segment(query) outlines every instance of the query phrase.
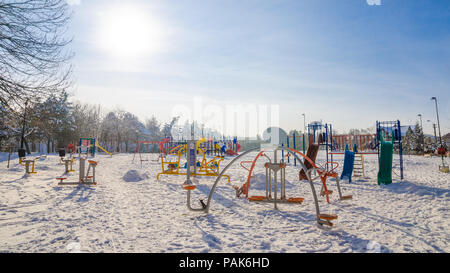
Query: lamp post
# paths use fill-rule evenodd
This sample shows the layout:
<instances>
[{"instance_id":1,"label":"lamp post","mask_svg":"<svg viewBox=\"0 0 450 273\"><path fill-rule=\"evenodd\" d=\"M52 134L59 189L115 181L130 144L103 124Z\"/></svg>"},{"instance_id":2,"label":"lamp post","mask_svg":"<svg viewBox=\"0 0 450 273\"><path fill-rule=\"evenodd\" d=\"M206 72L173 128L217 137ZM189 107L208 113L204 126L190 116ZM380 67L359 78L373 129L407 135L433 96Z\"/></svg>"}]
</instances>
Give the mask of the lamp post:
<instances>
[{"instance_id":1,"label":"lamp post","mask_svg":"<svg viewBox=\"0 0 450 273\"><path fill-rule=\"evenodd\" d=\"M435 144L437 147L437 141L436 128L436 124L431 121L432 120L428 120L426 121L432 123L433 128L434 130Z\"/></svg>"},{"instance_id":2,"label":"lamp post","mask_svg":"<svg viewBox=\"0 0 450 273\"><path fill-rule=\"evenodd\" d=\"M437 116L437 120L439 136L440 149L443 149L442 139L441 134L440 127L439 116L438 112L437 99L436 97L433 97L430 99L435 101L436 112ZM443 172L449 172L449 167L445 165L444 158L444 154L445 153L441 154L442 164L442 169L440 166L440 170Z\"/></svg>"},{"instance_id":3,"label":"lamp post","mask_svg":"<svg viewBox=\"0 0 450 273\"><path fill-rule=\"evenodd\" d=\"M441 136L440 125L439 116L438 112L437 99L436 97L433 97L430 99L435 101L435 103L437 118L438 129L439 137L439 142L442 148L442 141Z\"/></svg>"}]
</instances>

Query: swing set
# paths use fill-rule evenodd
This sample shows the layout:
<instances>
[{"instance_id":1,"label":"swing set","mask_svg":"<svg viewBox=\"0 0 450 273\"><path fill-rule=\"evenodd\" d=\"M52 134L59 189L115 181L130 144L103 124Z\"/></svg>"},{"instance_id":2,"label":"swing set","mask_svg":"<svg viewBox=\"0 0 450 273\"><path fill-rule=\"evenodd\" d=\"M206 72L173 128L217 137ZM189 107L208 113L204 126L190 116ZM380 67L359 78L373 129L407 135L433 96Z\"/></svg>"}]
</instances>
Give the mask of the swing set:
<instances>
[{"instance_id":1,"label":"swing set","mask_svg":"<svg viewBox=\"0 0 450 273\"><path fill-rule=\"evenodd\" d=\"M148 159L144 159L142 155L141 148L142 145L150 144L151 145L157 145L159 149L159 153L161 154L165 154L166 152L165 145L168 140L166 139L161 140L163 141L137 141L136 146L133 157L132 162L133 164L137 153L139 155L139 159L142 166L142 162L149 161Z\"/></svg>"}]
</instances>

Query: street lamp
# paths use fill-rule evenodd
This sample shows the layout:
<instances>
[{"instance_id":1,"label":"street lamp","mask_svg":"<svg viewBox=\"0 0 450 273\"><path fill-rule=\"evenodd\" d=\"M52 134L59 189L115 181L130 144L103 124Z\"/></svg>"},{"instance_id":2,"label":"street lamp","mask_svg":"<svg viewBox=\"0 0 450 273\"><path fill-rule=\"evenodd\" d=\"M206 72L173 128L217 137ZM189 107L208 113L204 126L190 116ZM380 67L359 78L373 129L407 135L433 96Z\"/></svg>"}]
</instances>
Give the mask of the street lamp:
<instances>
[{"instance_id":1,"label":"street lamp","mask_svg":"<svg viewBox=\"0 0 450 273\"><path fill-rule=\"evenodd\" d=\"M306 129L306 124L305 113L302 114L304 121L304 133Z\"/></svg>"},{"instance_id":2,"label":"street lamp","mask_svg":"<svg viewBox=\"0 0 450 273\"><path fill-rule=\"evenodd\" d=\"M422 114L421 114L416 115L420 118L420 123L422 131L423 129L422 118Z\"/></svg>"},{"instance_id":3,"label":"street lamp","mask_svg":"<svg viewBox=\"0 0 450 273\"><path fill-rule=\"evenodd\" d=\"M442 141L441 136L440 125L439 116L438 112L437 99L436 97L433 97L430 99L435 101L435 103L437 118L438 129L439 135L439 142L442 147Z\"/></svg>"},{"instance_id":4,"label":"street lamp","mask_svg":"<svg viewBox=\"0 0 450 273\"><path fill-rule=\"evenodd\" d=\"M445 150L442 143L442 139L441 135L439 118L437 102L437 98L435 97L433 97L430 99L435 101L436 112L437 116L437 120L439 136L440 147L438 150L439 152L439 149L444 149L444 153L441 154L442 164L442 169L440 166L440 170L443 172L448 172L450 171L448 166L445 165L444 158Z\"/></svg>"},{"instance_id":5,"label":"street lamp","mask_svg":"<svg viewBox=\"0 0 450 273\"><path fill-rule=\"evenodd\" d=\"M435 144L437 148L437 141L436 128L436 124L431 121L432 120L428 120L426 121L432 123L432 125L434 130Z\"/></svg>"}]
</instances>

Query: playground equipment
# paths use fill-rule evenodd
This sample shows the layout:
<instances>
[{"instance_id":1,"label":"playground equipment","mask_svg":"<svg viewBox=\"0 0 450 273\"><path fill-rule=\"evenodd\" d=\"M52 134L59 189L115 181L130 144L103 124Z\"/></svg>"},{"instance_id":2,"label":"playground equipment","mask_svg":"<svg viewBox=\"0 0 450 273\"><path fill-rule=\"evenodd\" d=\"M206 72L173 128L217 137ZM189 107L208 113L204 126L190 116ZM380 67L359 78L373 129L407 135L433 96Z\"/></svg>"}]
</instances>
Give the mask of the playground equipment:
<instances>
[{"instance_id":1,"label":"playground equipment","mask_svg":"<svg viewBox=\"0 0 450 273\"><path fill-rule=\"evenodd\" d=\"M220 164L224 158L223 156L214 156L211 160L207 160L205 151L201 148L201 144L206 142L205 138L196 141L188 140L186 143L173 148L174 149L170 150L177 153L170 153L166 156L161 156L161 165L162 171L157 174L157 181L161 175L187 175L188 171L184 172L180 172L181 164L181 159L182 155L186 153L186 157L187 161L183 169L189 169L189 160L190 156L193 157L189 153L195 152L195 156L194 169L190 171L190 176L209 176L213 177L218 175L220 168ZM197 161L196 157L199 153L201 156L201 160ZM231 184L230 177L226 175L227 180ZM169 159L172 157L172 160ZM190 146L195 145L192 147Z\"/></svg>"},{"instance_id":2,"label":"playground equipment","mask_svg":"<svg viewBox=\"0 0 450 273\"><path fill-rule=\"evenodd\" d=\"M268 173L266 182L268 186L266 189L267 196L250 198L249 200L256 201L274 203L275 210L277 208L277 204L283 203L290 204L299 204L304 200L299 197L286 198L285 193L285 188L281 185L280 190L282 193L278 199L277 178L277 173L279 172L281 176L280 182L283 186L284 180L284 170L286 165L282 162L278 160L278 151L284 151L290 154L297 159L301 167L307 175L307 179L311 188L315 206L316 216L316 220L319 225L333 226L332 220L337 219L337 215L321 213L317 196L314 185L309 172L298 156L302 156L306 159L307 157L300 152L292 149L277 145L267 146L251 149L244 152L236 157L221 171L216 180L209 193L208 198L206 203L200 200L201 208L193 208L191 205L191 192L197 188L190 180L190 176L188 174L186 182L182 185L187 191L187 208L192 211L208 213L210 208L213 194L221 178L230 167L241 158L251 152L261 150L252 162L252 166L249 170L249 176L251 176L257 159L262 157L266 157L268 152L274 153L273 154L274 161L270 161L265 164L266 170ZM276 189L274 192L274 197L268 194L269 184L273 182ZM241 188L248 198L248 190L251 186L247 183ZM329 173L323 169L317 169L323 171L320 176L327 176ZM345 197L342 199L351 199ZM326 185L324 185L326 190Z\"/></svg>"},{"instance_id":3,"label":"playground equipment","mask_svg":"<svg viewBox=\"0 0 450 273\"><path fill-rule=\"evenodd\" d=\"M96 177L95 176L96 174L95 169L98 164L98 162L97 161L89 160L86 158L80 155L79 160L79 177L78 182L66 182L67 177L59 177L55 178L59 181L58 185L97 185ZM86 161L88 161L88 167L86 171L86 168ZM92 171L92 176L90 173L91 169Z\"/></svg>"},{"instance_id":4,"label":"playground equipment","mask_svg":"<svg viewBox=\"0 0 450 273\"><path fill-rule=\"evenodd\" d=\"M402 144L401 126L399 120L395 121L377 121L376 124L377 131L376 140L377 141L376 146L378 149L379 171L378 174L378 184L388 184L392 183L393 155L394 151L397 150L399 155L399 159L400 179L403 180L404 176ZM387 140L390 138L390 141Z\"/></svg>"},{"instance_id":5,"label":"playground equipment","mask_svg":"<svg viewBox=\"0 0 450 273\"><path fill-rule=\"evenodd\" d=\"M142 162L147 161L149 160L147 159L143 159L142 156L141 149L141 145L149 144L152 145L157 145L159 149L159 153L161 154L165 154L166 153L165 144L167 141L167 139L163 139L162 141L138 141L136 144L136 146L132 160L133 164L137 153L139 156L139 158L142 166Z\"/></svg>"},{"instance_id":6,"label":"playground equipment","mask_svg":"<svg viewBox=\"0 0 450 273\"><path fill-rule=\"evenodd\" d=\"M79 143L78 152L87 156L91 156L95 157L96 149L97 148L103 151L112 157L112 153L109 152L101 146L100 145L96 140L95 138L80 138Z\"/></svg>"},{"instance_id":7,"label":"playground equipment","mask_svg":"<svg viewBox=\"0 0 450 273\"><path fill-rule=\"evenodd\" d=\"M355 153L355 157L353 165L353 177L365 177L365 171L364 154L359 153ZM351 182L350 180L349 182Z\"/></svg>"},{"instance_id":8,"label":"playground equipment","mask_svg":"<svg viewBox=\"0 0 450 273\"><path fill-rule=\"evenodd\" d=\"M226 156L224 155L232 156L236 156L238 153L241 147L237 140L237 136L232 139L225 139L218 141L216 141L211 138L202 142L200 146L204 151L206 155L213 156L213 155Z\"/></svg>"},{"instance_id":9,"label":"playground equipment","mask_svg":"<svg viewBox=\"0 0 450 273\"><path fill-rule=\"evenodd\" d=\"M331 152L335 154L345 153L345 148L350 148L350 150L358 153L359 154L375 154L378 152L375 146L376 144L376 134L362 134L358 135L332 135L332 141Z\"/></svg>"},{"instance_id":10,"label":"playground equipment","mask_svg":"<svg viewBox=\"0 0 450 273\"><path fill-rule=\"evenodd\" d=\"M25 171L27 176L31 174L35 174L37 173L35 170L35 161L38 159L40 159L40 157L27 158L26 155L25 149L19 149L18 152L19 159L19 163L21 166L25 166ZM31 165L31 169L30 171L30 167Z\"/></svg>"},{"instance_id":11,"label":"playground equipment","mask_svg":"<svg viewBox=\"0 0 450 273\"><path fill-rule=\"evenodd\" d=\"M310 162L310 161L315 164L319 149L320 149L320 144L322 141L322 135L319 135L317 143L314 143L312 135L310 135L309 145L308 148L307 153L306 155L309 160L304 159L304 164L308 171L309 170L313 168L313 166ZM304 170L300 170L299 173L299 180L307 180L306 172Z\"/></svg>"},{"instance_id":12,"label":"playground equipment","mask_svg":"<svg viewBox=\"0 0 450 273\"><path fill-rule=\"evenodd\" d=\"M240 188L235 188L237 198L242 194L250 201L262 201L273 202L271 190L272 190L272 180L274 181L275 189L275 199L277 199L276 193L277 173L280 169L281 176L280 177L280 193L281 197L280 202L295 203L300 203L304 200L301 198L290 198L286 199L285 186L285 172L286 164L283 163L271 163L271 159L262 151L257 155L253 161L245 161L241 162L241 166L246 169L249 173L246 183ZM312 159L302 153L291 148L288 148L289 153L298 153L312 168L309 169L304 162L303 164L308 171L308 176L302 168L301 173L305 176L304 180L308 180L308 177L311 177L311 173L312 169L316 170L321 178L322 184L321 195L326 197L328 204L329 202L329 195L333 192L327 189L326 181L327 177L332 177L336 178L339 195L339 200L351 199L351 196L343 196L336 173L334 171L338 166L338 164L334 162L327 162L327 164L334 164L335 166L332 170L326 171L322 168L316 166ZM264 157L270 161L264 165L266 169L266 196L249 196L249 192L251 180L254 176L252 175L255 164L260 157ZM250 170L243 165L245 163L252 163ZM272 179L272 173L274 173L274 179ZM318 177L311 179L314 180ZM276 162L276 155L275 157L275 162Z\"/></svg>"},{"instance_id":13,"label":"playground equipment","mask_svg":"<svg viewBox=\"0 0 450 273\"><path fill-rule=\"evenodd\" d=\"M90 156L95 156L95 145L96 141L95 138L81 138L79 139L78 152L79 154L83 154L87 156L92 155Z\"/></svg>"},{"instance_id":14,"label":"playground equipment","mask_svg":"<svg viewBox=\"0 0 450 273\"><path fill-rule=\"evenodd\" d=\"M305 147L306 143L305 139L305 135L296 135L294 132L292 136L288 135L287 137L286 146L287 148L291 148L291 147L295 150L297 150L297 143L302 143L302 150L304 154L305 152ZM287 163L290 163L290 156L289 152L287 158ZM294 157L294 166L296 166L296 160ZM283 144L282 144L283 146L285 145ZM292 142L291 140L292 138Z\"/></svg>"},{"instance_id":15,"label":"playground equipment","mask_svg":"<svg viewBox=\"0 0 450 273\"><path fill-rule=\"evenodd\" d=\"M308 180L308 176L313 181L320 177L322 184L321 192L321 196L325 196L328 203L330 202L329 197L333 192L333 191L327 189L326 182L328 178L335 178L339 196L339 200L353 199L351 195L347 196L343 196L340 186L338 174L335 171L339 165L337 162L330 161L326 161L323 167L317 167L316 160L320 146L323 142L323 137L327 138L327 134L318 133L316 142L315 139L314 134L309 135L309 143L307 152L306 156L302 153L293 149L289 149L297 153L304 158L303 164L306 170L302 169L299 172L299 180ZM317 177L311 178L313 172L317 173ZM329 147L328 145L325 147Z\"/></svg>"},{"instance_id":16,"label":"playground equipment","mask_svg":"<svg viewBox=\"0 0 450 273\"><path fill-rule=\"evenodd\" d=\"M341 175L341 179L346 178L348 179L349 183L351 183L353 177L365 177L365 156L378 154L377 143L377 134L362 134L358 135L332 135L332 143L330 147L330 153L332 156L338 154L344 154L344 166L343 171Z\"/></svg>"},{"instance_id":17,"label":"playground equipment","mask_svg":"<svg viewBox=\"0 0 450 273\"><path fill-rule=\"evenodd\" d=\"M340 177L341 180L347 178L350 184L352 178L352 174L354 169L355 156L355 152L350 150L349 151L348 144L346 146L344 158L344 162L343 169L342 173Z\"/></svg>"},{"instance_id":18,"label":"playground equipment","mask_svg":"<svg viewBox=\"0 0 450 273\"><path fill-rule=\"evenodd\" d=\"M237 140L237 136L232 139L226 139L225 137L221 140L215 140L212 138L201 138L205 140L200 143L200 147L207 156L223 156L227 155L229 156L233 156L237 155L241 147ZM160 145L160 150L163 155L175 154L177 150L186 145L186 141L175 141L170 138L166 138L162 140L162 149ZM187 149L184 149L185 154Z\"/></svg>"},{"instance_id":19,"label":"playground equipment","mask_svg":"<svg viewBox=\"0 0 450 273\"><path fill-rule=\"evenodd\" d=\"M343 170L341 175L341 179L347 178L350 184L353 177L365 177L365 165L364 156L371 154L378 154L378 152L367 149L366 147L364 151L358 150L357 143L353 142L353 149L349 149L349 144L345 144L345 148L344 152L337 150L333 150L329 153L332 155L340 154L344 154L344 165ZM351 137L359 138L359 134ZM362 137L366 137L366 135L362 135ZM349 142L352 143L352 141Z\"/></svg>"},{"instance_id":20,"label":"playground equipment","mask_svg":"<svg viewBox=\"0 0 450 273\"><path fill-rule=\"evenodd\" d=\"M450 171L450 169L448 165L445 165L445 163L444 158L447 152L445 147L443 146L442 146L437 149L437 154L441 156L442 161L442 165L439 165L439 171L446 173L449 173Z\"/></svg>"},{"instance_id":21,"label":"playground equipment","mask_svg":"<svg viewBox=\"0 0 450 273\"><path fill-rule=\"evenodd\" d=\"M73 169L73 162L74 162L76 158L70 154L70 156L66 158L66 154L64 149L60 149L59 152L60 159L60 163L63 165L65 165L65 174L72 172L76 171L74 170ZM69 168L70 165L70 170Z\"/></svg>"},{"instance_id":22,"label":"playground equipment","mask_svg":"<svg viewBox=\"0 0 450 273\"><path fill-rule=\"evenodd\" d=\"M301 204L304 200L304 198L298 197L292 197L286 198L286 181L285 176L286 164L281 162L277 163L276 153L274 159L275 163L272 163L270 158L262 150L257 156L257 158L252 162L252 171L255 165L253 163L254 161L255 163L259 156L263 156L270 161L264 164L265 170L265 196L248 196L248 191L250 187L250 182L252 177L252 172L241 164L245 169L249 171L249 178L245 184L240 188L243 190L239 190L235 187L238 197L238 192L245 192L247 199L251 201L273 203L276 210L277 208L277 203L297 204ZM278 198L278 182L277 180L278 176L278 172L280 172L280 198ZM274 194L272 197L272 184L273 182Z\"/></svg>"},{"instance_id":23,"label":"playground equipment","mask_svg":"<svg viewBox=\"0 0 450 273\"><path fill-rule=\"evenodd\" d=\"M73 156L73 153L70 153L70 156L66 158L66 154L64 149L59 150L60 161L65 165L65 169L64 176L71 172L74 172L73 167L73 163L77 158L79 161L79 177L77 182L66 182L67 177L57 177L56 180L59 180L58 185L97 185L95 168L96 168L99 162L92 160L88 160L89 155L95 155L95 147L100 147L96 142L94 138L81 138L79 143L78 152L79 153L78 157ZM70 150L75 147L68 146L69 152ZM88 161L88 166L86 170L86 161Z\"/></svg>"},{"instance_id":24,"label":"playground equipment","mask_svg":"<svg viewBox=\"0 0 450 273\"><path fill-rule=\"evenodd\" d=\"M378 184L391 184L392 182L392 170L393 152L394 140L394 136L392 136L392 140L390 141L384 141L384 139L382 135L380 135L380 144L379 165L379 169L377 177Z\"/></svg>"},{"instance_id":25,"label":"playground equipment","mask_svg":"<svg viewBox=\"0 0 450 273\"><path fill-rule=\"evenodd\" d=\"M97 141L95 144L96 147L100 149L104 152L112 157L112 153L109 152L101 146L100 145Z\"/></svg>"},{"instance_id":26,"label":"playground equipment","mask_svg":"<svg viewBox=\"0 0 450 273\"><path fill-rule=\"evenodd\" d=\"M183 149L179 149L176 153L177 154L169 154L165 156L160 156L162 172L158 173L157 176L157 180L159 180L160 175L183 175L183 173L180 173L180 166L181 156L183 152ZM169 158L175 156L177 160L169 160Z\"/></svg>"}]
</instances>

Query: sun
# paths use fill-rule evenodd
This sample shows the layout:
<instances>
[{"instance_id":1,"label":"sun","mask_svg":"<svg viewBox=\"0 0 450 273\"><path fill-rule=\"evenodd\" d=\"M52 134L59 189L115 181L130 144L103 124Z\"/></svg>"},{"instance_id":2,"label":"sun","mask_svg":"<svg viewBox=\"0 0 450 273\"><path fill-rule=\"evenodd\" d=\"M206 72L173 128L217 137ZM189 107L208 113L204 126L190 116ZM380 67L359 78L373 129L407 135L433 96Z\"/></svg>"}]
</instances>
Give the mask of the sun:
<instances>
[{"instance_id":1,"label":"sun","mask_svg":"<svg viewBox=\"0 0 450 273\"><path fill-rule=\"evenodd\" d=\"M104 50L116 57L125 57L127 58L142 57L155 52L160 46L161 41L160 37L161 32L157 22L151 16L148 11L146 12L144 8L140 8L136 6L114 6L104 12L100 13L100 26L98 36L100 47Z\"/></svg>"}]
</instances>

